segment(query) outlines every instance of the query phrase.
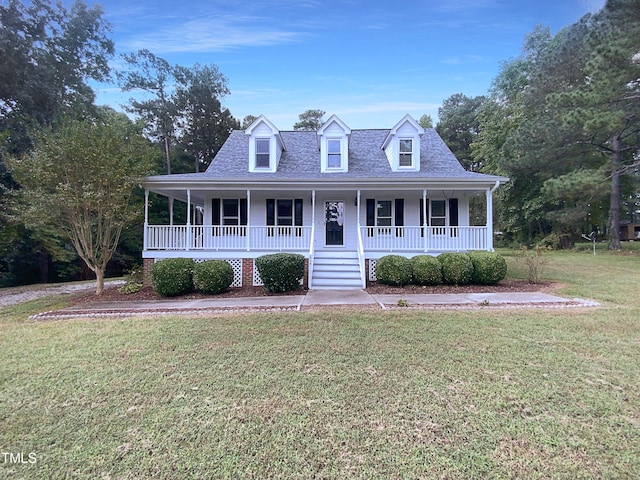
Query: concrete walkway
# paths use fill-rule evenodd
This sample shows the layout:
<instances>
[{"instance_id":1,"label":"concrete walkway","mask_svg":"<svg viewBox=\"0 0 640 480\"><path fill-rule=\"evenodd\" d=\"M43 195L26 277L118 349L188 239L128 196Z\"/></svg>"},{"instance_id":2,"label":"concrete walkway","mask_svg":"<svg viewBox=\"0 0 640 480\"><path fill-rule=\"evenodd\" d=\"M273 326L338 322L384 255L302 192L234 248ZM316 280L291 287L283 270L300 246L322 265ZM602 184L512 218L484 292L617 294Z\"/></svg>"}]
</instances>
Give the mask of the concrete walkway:
<instances>
[{"instance_id":1,"label":"concrete walkway","mask_svg":"<svg viewBox=\"0 0 640 480\"><path fill-rule=\"evenodd\" d=\"M579 299L570 299L539 292L479 293L444 294L418 294L396 295L380 294L372 295L362 290L310 290L304 295L267 296L263 297L237 297L183 300L173 299L150 301L128 301L97 303L78 305L55 311L33 315L33 319L91 316L120 316L187 313L237 313L253 311L297 311L321 307L350 306L383 309L419 308L423 309L472 308L558 308L599 306L596 302Z\"/></svg>"}]
</instances>

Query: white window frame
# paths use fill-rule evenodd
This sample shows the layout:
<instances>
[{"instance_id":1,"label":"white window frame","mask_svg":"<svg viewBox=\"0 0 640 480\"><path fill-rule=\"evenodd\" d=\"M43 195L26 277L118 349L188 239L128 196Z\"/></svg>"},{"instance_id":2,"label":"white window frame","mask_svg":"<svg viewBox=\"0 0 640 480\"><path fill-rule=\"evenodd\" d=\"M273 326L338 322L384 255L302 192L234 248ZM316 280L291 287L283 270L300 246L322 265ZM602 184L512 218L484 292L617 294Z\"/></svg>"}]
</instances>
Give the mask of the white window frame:
<instances>
[{"instance_id":1,"label":"white window frame","mask_svg":"<svg viewBox=\"0 0 640 480\"><path fill-rule=\"evenodd\" d=\"M256 170L270 170L272 161L271 154L271 138L257 137L255 140L255 153L254 164ZM263 157L267 154L264 152L259 152L259 145L266 143L268 147L268 165L259 165L259 157Z\"/></svg>"},{"instance_id":2,"label":"white window frame","mask_svg":"<svg viewBox=\"0 0 640 480\"><path fill-rule=\"evenodd\" d=\"M415 166L415 160L414 162L415 154L414 149L415 143L415 139L411 137L400 137L398 140L398 169L413 169ZM411 143L411 150L409 151L402 150L403 142L408 141ZM406 158L408 155L410 159L410 165L403 165L402 162L403 158Z\"/></svg>"},{"instance_id":3,"label":"white window frame","mask_svg":"<svg viewBox=\"0 0 640 480\"><path fill-rule=\"evenodd\" d=\"M342 138L327 138L327 170L341 170L343 167L342 142ZM337 157L339 161L337 165L331 165L331 157ZM331 150L332 142L337 142L338 147L337 152Z\"/></svg>"},{"instance_id":4,"label":"white window frame","mask_svg":"<svg viewBox=\"0 0 640 480\"><path fill-rule=\"evenodd\" d=\"M394 201L391 199L375 199L375 224L377 231L377 235L390 235L392 231L392 228L395 222L395 214ZM382 202L389 203L390 207L390 216L380 216L379 213ZM389 225L379 225L379 219L389 219Z\"/></svg>"},{"instance_id":5,"label":"white window frame","mask_svg":"<svg viewBox=\"0 0 640 480\"><path fill-rule=\"evenodd\" d=\"M443 235L446 233L446 229L449 225L449 208L448 204L449 202L445 199L431 199L429 203L429 226L434 227L434 234ZM439 215L434 217L433 211L433 207L435 202L442 202L444 207L444 216ZM434 225L433 219L442 219L443 223L442 225Z\"/></svg>"}]
</instances>

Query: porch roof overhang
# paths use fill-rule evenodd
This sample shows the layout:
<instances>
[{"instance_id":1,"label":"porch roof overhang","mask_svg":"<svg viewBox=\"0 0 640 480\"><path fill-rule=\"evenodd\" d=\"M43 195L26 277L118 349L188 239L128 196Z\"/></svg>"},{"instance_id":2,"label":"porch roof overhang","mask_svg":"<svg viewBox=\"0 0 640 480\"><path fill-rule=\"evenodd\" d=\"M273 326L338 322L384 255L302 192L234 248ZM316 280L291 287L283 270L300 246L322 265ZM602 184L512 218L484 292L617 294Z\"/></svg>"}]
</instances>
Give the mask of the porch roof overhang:
<instances>
[{"instance_id":1,"label":"porch roof overhang","mask_svg":"<svg viewBox=\"0 0 640 480\"><path fill-rule=\"evenodd\" d=\"M255 191L276 190L286 191L299 190L333 191L382 190L386 191L395 190L411 190L415 191L430 190L451 190L471 192L482 192L509 181L507 177L488 175L483 175L463 177L419 178L389 178L385 179L377 178L330 178L298 179L266 178L254 179L249 183L246 178L195 178L191 176L186 178L176 175L148 177L142 184L145 189L151 192L177 199L186 199L186 191L190 190L191 200L195 202L203 200L206 194L215 191L228 191L251 190Z\"/></svg>"}]
</instances>

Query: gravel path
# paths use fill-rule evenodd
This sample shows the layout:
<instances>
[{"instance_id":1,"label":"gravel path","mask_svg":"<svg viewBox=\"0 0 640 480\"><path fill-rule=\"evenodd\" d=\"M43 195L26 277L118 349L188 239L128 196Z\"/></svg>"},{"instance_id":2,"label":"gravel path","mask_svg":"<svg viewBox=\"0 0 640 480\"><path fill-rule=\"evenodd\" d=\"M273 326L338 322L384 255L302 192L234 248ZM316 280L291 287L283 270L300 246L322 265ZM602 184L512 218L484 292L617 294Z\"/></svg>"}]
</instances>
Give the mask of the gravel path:
<instances>
[{"instance_id":1,"label":"gravel path","mask_svg":"<svg viewBox=\"0 0 640 480\"><path fill-rule=\"evenodd\" d=\"M0 308L26 302L47 296L72 293L85 292L90 292L95 290L95 283L72 283L68 284L44 285L33 285L0 289ZM114 284L125 283L119 279L114 281L105 281L105 285L110 284Z\"/></svg>"}]
</instances>

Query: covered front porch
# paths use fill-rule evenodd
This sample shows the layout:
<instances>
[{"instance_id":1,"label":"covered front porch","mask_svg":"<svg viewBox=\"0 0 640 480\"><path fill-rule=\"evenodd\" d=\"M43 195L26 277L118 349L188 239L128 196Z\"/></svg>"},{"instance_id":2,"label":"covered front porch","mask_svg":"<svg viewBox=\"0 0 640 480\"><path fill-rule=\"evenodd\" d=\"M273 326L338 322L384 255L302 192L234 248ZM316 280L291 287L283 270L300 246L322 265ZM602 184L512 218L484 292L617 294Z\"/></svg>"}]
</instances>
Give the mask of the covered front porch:
<instances>
[{"instance_id":1,"label":"covered front porch","mask_svg":"<svg viewBox=\"0 0 640 480\"><path fill-rule=\"evenodd\" d=\"M349 191L342 190L314 189L307 191L278 189L214 190L187 189L156 192L169 197L172 210L184 208L186 223L179 225L173 224L174 214L169 215L169 225L154 225L149 223L149 189L145 193L144 257L156 257L156 252L190 252L188 257L207 252L212 259L217 254L249 255L267 252L296 252L310 255L319 250L359 251L362 255L374 257L389 253L411 254L493 249L492 212L493 208L492 195L495 185L484 190L469 189L375 190L361 189ZM484 225L470 225L470 200L480 195L485 197L484 209L486 221Z\"/></svg>"}]
</instances>

